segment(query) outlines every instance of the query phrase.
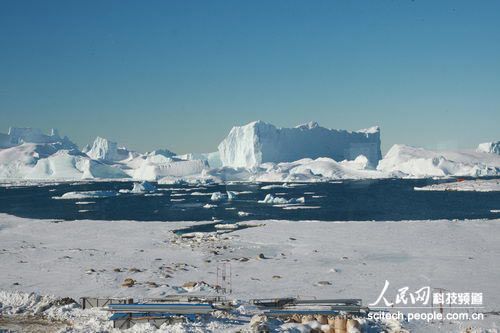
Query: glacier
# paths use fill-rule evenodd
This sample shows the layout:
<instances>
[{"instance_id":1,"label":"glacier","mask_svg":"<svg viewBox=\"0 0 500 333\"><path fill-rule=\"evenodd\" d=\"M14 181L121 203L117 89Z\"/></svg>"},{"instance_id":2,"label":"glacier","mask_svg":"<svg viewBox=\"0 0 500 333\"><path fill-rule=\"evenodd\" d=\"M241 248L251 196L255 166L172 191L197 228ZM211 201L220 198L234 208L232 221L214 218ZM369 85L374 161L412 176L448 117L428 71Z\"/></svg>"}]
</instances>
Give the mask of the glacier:
<instances>
[{"instance_id":1,"label":"glacier","mask_svg":"<svg viewBox=\"0 0 500 333\"><path fill-rule=\"evenodd\" d=\"M329 129L319 126L316 122L312 122L292 128L278 128L273 125L260 121L255 121L243 126L233 127L225 139L219 144L218 149L223 166L252 168L267 162L290 162L306 158L315 158L326 157L339 161L347 159L352 160L363 154L368 160L371 166L376 167L378 162L382 158L380 147L380 130L378 126L354 132Z\"/></svg>"}]
</instances>

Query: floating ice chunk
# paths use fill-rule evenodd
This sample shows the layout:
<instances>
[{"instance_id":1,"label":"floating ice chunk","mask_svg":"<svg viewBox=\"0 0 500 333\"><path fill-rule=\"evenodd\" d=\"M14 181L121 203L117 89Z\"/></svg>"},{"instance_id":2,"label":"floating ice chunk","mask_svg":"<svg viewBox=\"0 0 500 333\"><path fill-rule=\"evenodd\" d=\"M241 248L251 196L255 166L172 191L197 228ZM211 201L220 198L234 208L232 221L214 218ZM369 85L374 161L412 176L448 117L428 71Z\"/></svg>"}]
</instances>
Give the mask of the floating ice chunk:
<instances>
[{"instance_id":1,"label":"floating ice chunk","mask_svg":"<svg viewBox=\"0 0 500 333\"><path fill-rule=\"evenodd\" d=\"M224 200L222 199L226 196L220 192L215 192L213 193L212 193L211 197L211 201L219 201Z\"/></svg>"},{"instance_id":2,"label":"floating ice chunk","mask_svg":"<svg viewBox=\"0 0 500 333\"><path fill-rule=\"evenodd\" d=\"M236 198L237 194L237 192L231 191L227 191L225 194L220 192L216 192L212 193L211 197L211 201L222 201L226 200L230 201Z\"/></svg>"},{"instance_id":3,"label":"floating ice chunk","mask_svg":"<svg viewBox=\"0 0 500 333\"><path fill-rule=\"evenodd\" d=\"M237 192L233 191L227 191L226 194L227 192L227 197L229 201L230 201L236 198L237 194Z\"/></svg>"},{"instance_id":4,"label":"floating ice chunk","mask_svg":"<svg viewBox=\"0 0 500 333\"><path fill-rule=\"evenodd\" d=\"M262 200L257 201L260 203L271 204L284 204L301 203L305 203L305 198L303 197L297 198L287 199L280 197L275 197L271 194L267 194L265 198Z\"/></svg>"},{"instance_id":5,"label":"floating ice chunk","mask_svg":"<svg viewBox=\"0 0 500 333\"><path fill-rule=\"evenodd\" d=\"M239 211L238 214L240 217L245 217L251 215L250 213L242 211Z\"/></svg>"},{"instance_id":6,"label":"floating ice chunk","mask_svg":"<svg viewBox=\"0 0 500 333\"><path fill-rule=\"evenodd\" d=\"M152 193L156 191L157 190L155 186L149 182L145 181L141 182L135 183L133 184L133 188L132 190L122 189L118 191L121 193L142 194L147 193Z\"/></svg>"},{"instance_id":7,"label":"floating ice chunk","mask_svg":"<svg viewBox=\"0 0 500 333\"><path fill-rule=\"evenodd\" d=\"M284 184L276 184L266 185L261 187L261 190L268 190L278 188L287 188L289 187L286 183Z\"/></svg>"},{"instance_id":8,"label":"floating ice chunk","mask_svg":"<svg viewBox=\"0 0 500 333\"><path fill-rule=\"evenodd\" d=\"M470 180L460 181L445 183L435 184L422 187L414 187L414 191L462 191L485 192L493 192L500 191L500 179L492 179L484 180L480 179L478 180Z\"/></svg>"},{"instance_id":9,"label":"floating ice chunk","mask_svg":"<svg viewBox=\"0 0 500 333\"><path fill-rule=\"evenodd\" d=\"M224 229L231 230L238 229L239 226L236 224L216 224L214 227L217 229Z\"/></svg>"},{"instance_id":10,"label":"floating ice chunk","mask_svg":"<svg viewBox=\"0 0 500 333\"><path fill-rule=\"evenodd\" d=\"M286 206L282 208L286 210L290 210L307 209L319 209L322 207L318 206L294 206L288 205L290 206Z\"/></svg>"},{"instance_id":11,"label":"floating ice chunk","mask_svg":"<svg viewBox=\"0 0 500 333\"><path fill-rule=\"evenodd\" d=\"M59 197L53 197L53 199L77 199L96 198L116 197L119 194L115 191L82 191L78 192L68 192Z\"/></svg>"},{"instance_id":12,"label":"floating ice chunk","mask_svg":"<svg viewBox=\"0 0 500 333\"><path fill-rule=\"evenodd\" d=\"M217 207L217 205L212 204L208 204L208 203L204 205L203 208L208 209Z\"/></svg>"}]
</instances>

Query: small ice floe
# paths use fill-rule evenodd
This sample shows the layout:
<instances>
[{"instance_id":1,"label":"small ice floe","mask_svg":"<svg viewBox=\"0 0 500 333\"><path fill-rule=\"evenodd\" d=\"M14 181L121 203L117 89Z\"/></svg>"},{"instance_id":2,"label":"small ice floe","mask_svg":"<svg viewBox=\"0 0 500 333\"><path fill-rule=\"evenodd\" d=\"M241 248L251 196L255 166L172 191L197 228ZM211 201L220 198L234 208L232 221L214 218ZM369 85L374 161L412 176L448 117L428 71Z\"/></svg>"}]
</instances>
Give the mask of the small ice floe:
<instances>
[{"instance_id":1,"label":"small ice floe","mask_svg":"<svg viewBox=\"0 0 500 333\"><path fill-rule=\"evenodd\" d=\"M209 196L213 195L210 193L204 192L194 191L196 192L192 192L191 195L194 196Z\"/></svg>"},{"instance_id":2,"label":"small ice floe","mask_svg":"<svg viewBox=\"0 0 500 333\"><path fill-rule=\"evenodd\" d=\"M229 207L225 208L225 210L236 210L236 208L234 207Z\"/></svg>"},{"instance_id":3,"label":"small ice floe","mask_svg":"<svg viewBox=\"0 0 500 333\"><path fill-rule=\"evenodd\" d=\"M267 190L279 188L287 188L289 187L286 183L284 184L276 184L266 185L261 187L261 190Z\"/></svg>"},{"instance_id":4,"label":"small ice floe","mask_svg":"<svg viewBox=\"0 0 500 333\"><path fill-rule=\"evenodd\" d=\"M128 194L126 193L135 194L141 194L157 192L155 191L157 190L155 186L149 182L145 181L141 182L138 182L133 184L133 186L132 190L122 189L118 191L121 193L123 193Z\"/></svg>"},{"instance_id":5,"label":"small ice floe","mask_svg":"<svg viewBox=\"0 0 500 333\"><path fill-rule=\"evenodd\" d=\"M259 200L258 203L273 204L286 204L301 203L305 203L305 199L304 197L298 198L294 198L288 199L280 197L275 197L271 194L267 194L265 198L263 200Z\"/></svg>"},{"instance_id":6,"label":"small ice floe","mask_svg":"<svg viewBox=\"0 0 500 333\"><path fill-rule=\"evenodd\" d=\"M491 192L500 191L500 179L489 179L485 180L481 179L473 180L466 180L460 179L454 182L450 182L435 184L430 185L421 187L414 187L414 191L463 191L486 192Z\"/></svg>"},{"instance_id":7,"label":"small ice floe","mask_svg":"<svg viewBox=\"0 0 500 333\"><path fill-rule=\"evenodd\" d=\"M214 208L218 206L213 204L208 204L208 203L204 205L203 208L208 209Z\"/></svg>"},{"instance_id":8,"label":"small ice floe","mask_svg":"<svg viewBox=\"0 0 500 333\"><path fill-rule=\"evenodd\" d=\"M84 205L93 204L96 202L92 201L78 201L74 203L77 205Z\"/></svg>"},{"instance_id":9,"label":"small ice floe","mask_svg":"<svg viewBox=\"0 0 500 333\"><path fill-rule=\"evenodd\" d=\"M174 197L179 197L186 196L186 194L184 193L171 193L171 195L169 196Z\"/></svg>"},{"instance_id":10,"label":"small ice floe","mask_svg":"<svg viewBox=\"0 0 500 333\"><path fill-rule=\"evenodd\" d=\"M88 210L82 209L83 210L78 210L79 214L80 213L90 212L92 210Z\"/></svg>"},{"instance_id":11,"label":"small ice floe","mask_svg":"<svg viewBox=\"0 0 500 333\"><path fill-rule=\"evenodd\" d=\"M234 230L239 228L238 224L217 224L214 226L216 229L223 230Z\"/></svg>"},{"instance_id":12,"label":"small ice floe","mask_svg":"<svg viewBox=\"0 0 500 333\"><path fill-rule=\"evenodd\" d=\"M500 213L500 209L496 210L498 209L494 209L489 211L492 213Z\"/></svg>"},{"instance_id":13,"label":"small ice floe","mask_svg":"<svg viewBox=\"0 0 500 333\"><path fill-rule=\"evenodd\" d=\"M171 202L181 202L186 200L182 198L181 198L177 199L170 199Z\"/></svg>"},{"instance_id":14,"label":"small ice floe","mask_svg":"<svg viewBox=\"0 0 500 333\"><path fill-rule=\"evenodd\" d=\"M288 187L298 187L310 185L306 183L291 183L289 184L284 184Z\"/></svg>"},{"instance_id":15,"label":"small ice floe","mask_svg":"<svg viewBox=\"0 0 500 333\"><path fill-rule=\"evenodd\" d=\"M164 196L164 193L148 193L144 194L144 196L149 196L147 197L154 196Z\"/></svg>"},{"instance_id":16,"label":"small ice floe","mask_svg":"<svg viewBox=\"0 0 500 333\"><path fill-rule=\"evenodd\" d=\"M318 206L299 206L293 205L295 206L289 205L284 207L283 208L283 209L288 210L308 209L319 209L322 207Z\"/></svg>"},{"instance_id":17,"label":"small ice floe","mask_svg":"<svg viewBox=\"0 0 500 333\"><path fill-rule=\"evenodd\" d=\"M236 194L236 195L247 194L251 194L254 192L250 191L230 191L232 192Z\"/></svg>"},{"instance_id":18,"label":"small ice floe","mask_svg":"<svg viewBox=\"0 0 500 333\"><path fill-rule=\"evenodd\" d=\"M95 198L99 198L114 197L119 195L116 191L107 191L103 190L105 191L92 191L68 192L59 197L51 197L54 199L80 199Z\"/></svg>"},{"instance_id":19,"label":"small ice floe","mask_svg":"<svg viewBox=\"0 0 500 333\"><path fill-rule=\"evenodd\" d=\"M323 198L326 196L320 195L313 195L312 198Z\"/></svg>"},{"instance_id":20,"label":"small ice floe","mask_svg":"<svg viewBox=\"0 0 500 333\"><path fill-rule=\"evenodd\" d=\"M245 217L251 215L250 213L242 211L239 211L238 214L240 217Z\"/></svg>"},{"instance_id":21,"label":"small ice floe","mask_svg":"<svg viewBox=\"0 0 500 333\"><path fill-rule=\"evenodd\" d=\"M310 195L315 194L315 192L304 192L305 195Z\"/></svg>"}]
</instances>

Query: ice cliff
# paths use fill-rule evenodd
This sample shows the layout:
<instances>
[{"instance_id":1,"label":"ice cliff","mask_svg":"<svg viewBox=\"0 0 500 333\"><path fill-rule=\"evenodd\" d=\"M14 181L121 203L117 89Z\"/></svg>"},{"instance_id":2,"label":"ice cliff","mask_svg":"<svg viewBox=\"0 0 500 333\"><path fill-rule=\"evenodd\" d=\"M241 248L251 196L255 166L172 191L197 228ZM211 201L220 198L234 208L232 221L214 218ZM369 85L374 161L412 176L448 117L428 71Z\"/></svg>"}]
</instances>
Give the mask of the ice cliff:
<instances>
[{"instance_id":1,"label":"ice cliff","mask_svg":"<svg viewBox=\"0 0 500 333\"><path fill-rule=\"evenodd\" d=\"M378 127L353 132L342 130L336 130L324 128L313 122L292 128L278 128L273 125L260 121L256 121L243 126L233 127L227 137L219 144L218 149L223 166L252 168L267 162L290 162L305 158L313 158L328 157L337 161L348 160L353 160L360 155L365 155L371 166L375 167L381 158L380 143L380 131Z\"/></svg>"}]
</instances>

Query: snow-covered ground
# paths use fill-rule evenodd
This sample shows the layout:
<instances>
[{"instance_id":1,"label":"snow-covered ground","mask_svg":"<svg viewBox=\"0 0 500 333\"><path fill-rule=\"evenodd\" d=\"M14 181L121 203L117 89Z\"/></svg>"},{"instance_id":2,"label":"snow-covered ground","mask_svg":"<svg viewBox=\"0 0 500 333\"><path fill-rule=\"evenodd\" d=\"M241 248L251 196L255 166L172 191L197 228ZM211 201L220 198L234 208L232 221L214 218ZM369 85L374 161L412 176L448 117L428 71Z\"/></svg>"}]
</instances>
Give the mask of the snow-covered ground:
<instances>
[{"instance_id":1,"label":"snow-covered ground","mask_svg":"<svg viewBox=\"0 0 500 333\"><path fill-rule=\"evenodd\" d=\"M500 191L500 179L493 179L485 180L477 179L475 180L468 180L451 182L436 184L431 185L423 187L415 187L414 190L425 191L466 191L487 192Z\"/></svg>"},{"instance_id":2,"label":"snow-covered ground","mask_svg":"<svg viewBox=\"0 0 500 333\"><path fill-rule=\"evenodd\" d=\"M44 295L53 295L77 299L83 296L132 297L141 299L193 291L182 286L189 281L205 281L194 292L214 293L210 285L216 285L216 271L220 263L229 262L232 270L232 299L243 299L294 296L328 298L362 298L365 305L376 300L386 280L391 281L386 297L393 300L397 289L407 286L413 291L425 286L444 288L453 292L481 292L485 296L483 312L498 311L500 306L500 291L498 284L500 269L498 264L500 220L376 222L252 221L254 227L223 234L197 234L190 238L179 238L172 230L196 224L192 222L69 221L31 220L0 214L0 289L9 294L2 294L3 312L12 292L34 292ZM469 325L499 329L500 316L491 314L482 322L431 324L412 322L409 326L414 332L462 332ZM85 313L77 316L87 318L78 322L77 326L94 325L102 315ZM136 280L133 287L121 287L126 277ZM230 326L212 328L213 332L230 330ZM70 317L79 310L71 310L65 315ZM109 325L101 321L102 329L109 329Z\"/></svg>"}]
</instances>

